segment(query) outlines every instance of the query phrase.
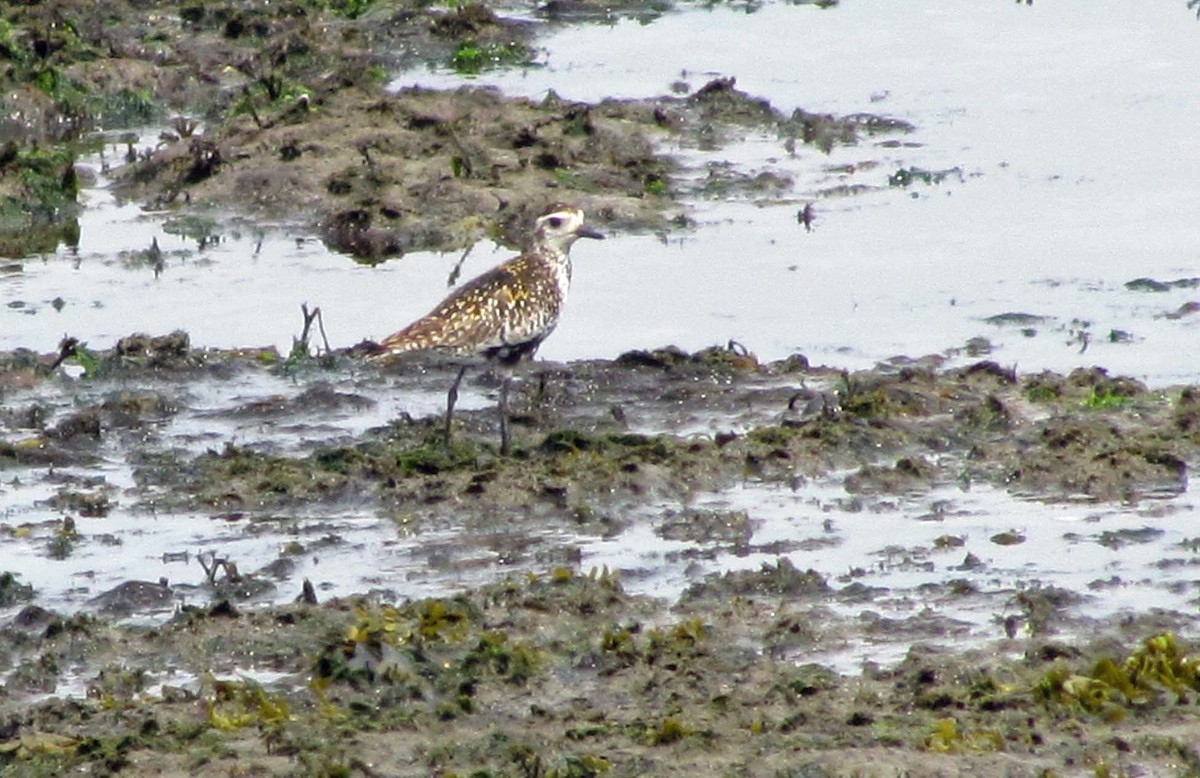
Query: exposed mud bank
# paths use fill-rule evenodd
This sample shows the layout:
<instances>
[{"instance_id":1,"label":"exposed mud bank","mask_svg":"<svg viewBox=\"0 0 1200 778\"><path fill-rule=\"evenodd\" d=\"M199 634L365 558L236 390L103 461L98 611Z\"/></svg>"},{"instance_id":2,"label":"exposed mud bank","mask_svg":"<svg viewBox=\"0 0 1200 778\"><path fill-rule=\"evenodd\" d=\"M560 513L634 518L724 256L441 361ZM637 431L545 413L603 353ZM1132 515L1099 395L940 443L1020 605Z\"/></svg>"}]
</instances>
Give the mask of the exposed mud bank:
<instances>
[{"instance_id":1,"label":"exposed mud bank","mask_svg":"<svg viewBox=\"0 0 1200 778\"><path fill-rule=\"evenodd\" d=\"M775 132L791 154L803 143L823 149L870 135L908 131L908 124L878 116L783 115L766 102L737 91L731 79L717 79L690 94L643 101L567 102L552 94L537 103L483 89L386 91L389 74L418 63L439 62L462 71L530 62L535 23L505 19L481 3L448 10L403 3L164 4L108 3L104 8L64 0L22 7L6 23L0 43L13 55L6 77L7 143L0 161L0 187L6 255L19 256L78 240L75 225L79 142L90 129L170 124L153 151L130 152L116 183L121 197L182 214L211 213L289 222L319 229L330 246L370 262L416 250L462 249L487 236L518 246L529 217L552 201L568 199L619 229L666 231L687 224L686 210L673 200L684 188L664 144L714 147L750 129ZM791 180L742 182L728 170L724 186L788 189ZM60 144L53 160L24 149L48 141ZM560 9L546 8L542 19L561 18Z\"/></svg>"},{"instance_id":2,"label":"exposed mud bank","mask_svg":"<svg viewBox=\"0 0 1200 778\"><path fill-rule=\"evenodd\" d=\"M721 602L695 600L670 613L657 603L630 596L608 575L576 576L565 569L484 588L467 596L390 606L368 600L289 606L250 614L228 604L189 612L156 629L119 628L86 616L67 619L30 607L4 629L8 653L19 663L6 684L8 699L51 688L65 674L86 690L86 697L5 706L1 755L9 775L51 775L62 771L130 775L557 775L986 775L1192 774L1197 766L1194 707L1178 703L1195 694L1194 662L1167 636L1127 649L1107 640L1079 647L1045 640L1024 641L1005 654L957 654L919 643L899 666L846 679L822 667L780 657L826 627L805 608L820 591L789 585L796 571L785 568L722 582Z\"/></svg>"},{"instance_id":3,"label":"exposed mud bank","mask_svg":"<svg viewBox=\"0 0 1200 778\"><path fill-rule=\"evenodd\" d=\"M199 560L209 573L199 585L133 580L93 599L82 613L58 612L16 577L3 581L5 684L0 706L6 768L17 776L68 770L139 775L261 770L274 774L683 775L1010 774L1083 774L1139 770L1186 775L1200 764L1190 732L1198 683L1189 646L1167 635L1194 629L1194 613L1168 612L1092 621L1075 612L1083 593L1037 586L1020 593L988 644L958 651L943 647L962 627L929 608L899 619L870 613L882 590L775 561L761 568L703 578L673 602L625 593L621 572L580 569L578 555L548 539L561 530L604 536L636 524L642 507L739 482L786 486L801 479L840 478L847 500L894 499L949 483L986 482L1047 500L1142 501L1181 491L1197 455L1200 406L1193 386L1156 392L1099 370L1021 376L986 361L958 371L909 366L853 373L809 366L803 356L763 365L741 347L628 353L615 361L541 365L518 384L515 455L497 457L495 409L486 403L464 412L454 446L441 446L437 416L404 417L354 433L331 422L367 414L388 394L441 396L453 369L419 360L382 371L345 353L284 360L273 352L201 352L179 335L125 338L111 353L78 352L64 361L80 379L47 372L54 355L5 354L2 468L14 473L63 472L53 500L63 518L52 527L5 524L6 543L39 543L47 555L76 553L104 540L88 532L87 521L119 507L165 517L188 510L280 534L279 558L259 571L215 555ZM338 538L289 534L287 517L348 507L393 515L398 531L432 538L451 515L467 535L506 537L498 557L536 572L472 588L457 597L406 598L403 581L384 581L372 595L329 601L284 572L290 560L328 553ZM713 549L746 547L753 535L753 517L694 509L664 516L658 536ZM885 633L912 645L901 663L846 676L804 657ZM190 448L170 428L198 412L210 428L235 419L239 429L276 430L239 444L218 433ZM242 387L255 375L287 377L295 389L283 395L222 391L223 405L196 407L205 383ZM100 462L121 460L135 475L127 488L79 475ZM979 596L961 574L949 568L929 601ZM304 602L265 608L252 603L279 585ZM164 610L174 618L140 628L118 619ZM480 373L471 385L489 392L493 379Z\"/></svg>"},{"instance_id":4,"label":"exposed mud bank","mask_svg":"<svg viewBox=\"0 0 1200 778\"><path fill-rule=\"evenodd\" d=\"M906 493L944 483L980 481L1045 499L1133 500L1180 493L1186 488L1188 465L1200 454L1200 391L1192 387L1151 392L1134 379L1109 376L1102 368L1022 376L987 360L955 371L909 366L853 373L809 365L802 355L765 365L735 344L688 354L673 348L624 354L616 360L538 365L518 384L513 400L520 437L515 457L499 458L490 438L498 423L491 409L464 412L464 433L447 449L440 442L436 418L401 417L344 446L308 438L300 443L303 456L281 456L268 446L246 451L234 445L190 461L173 460L162 474L147 464L138 476L168 485L178 507L212 506L220 489L228 502L282 506L354 494L431 503L486 494L491 505L525 505L529 494L552 494L557 479L582 499L660 490L676 493L715 488L748 476L775 481L851 469L846 485L853 492ZM420 358L380 371L364 365L353 351L283 360L272 350L246 353L192 350L184 333L158 337L134 335L99 354L67 343L65 363L84 367L83 382L150 382L153 392L118 391L60 417L31 398L25 408L13 403L3 417L8 428L34 436L20 445L9 444L4 455L17 464L84 462L119 430L140 428L187 408L186 381L198 378L219 382L250 372L275 372L311 384L293 399L272 398L216 411L248 419L298 418L328 412L352 413L375 405L378 393L447 386L455 367ZM3 381L10 391L70 380L45 373L60 357L19 352L2 356ZM485 370L474 381L489 387L495 380Z\"/></svg>"}]
</instances>

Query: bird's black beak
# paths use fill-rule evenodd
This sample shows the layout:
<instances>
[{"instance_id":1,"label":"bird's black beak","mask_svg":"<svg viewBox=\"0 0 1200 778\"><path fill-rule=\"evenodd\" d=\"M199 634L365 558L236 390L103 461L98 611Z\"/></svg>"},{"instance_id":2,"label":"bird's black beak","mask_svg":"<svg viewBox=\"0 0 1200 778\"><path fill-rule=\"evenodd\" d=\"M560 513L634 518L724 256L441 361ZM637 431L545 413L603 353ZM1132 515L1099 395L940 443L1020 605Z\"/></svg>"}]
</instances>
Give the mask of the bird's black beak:
<instances>
[{"instance_id":1,"label":"bird's black beak","mask_svg":"<svg viewBox=\"0 0 1200 778\"><path fill-rule=\"evenodd\" d=\"M605 239L605 235L587 227L581 227L574 232L578 237L589 238L601 240Z\"/></svg>"}]
</instances>

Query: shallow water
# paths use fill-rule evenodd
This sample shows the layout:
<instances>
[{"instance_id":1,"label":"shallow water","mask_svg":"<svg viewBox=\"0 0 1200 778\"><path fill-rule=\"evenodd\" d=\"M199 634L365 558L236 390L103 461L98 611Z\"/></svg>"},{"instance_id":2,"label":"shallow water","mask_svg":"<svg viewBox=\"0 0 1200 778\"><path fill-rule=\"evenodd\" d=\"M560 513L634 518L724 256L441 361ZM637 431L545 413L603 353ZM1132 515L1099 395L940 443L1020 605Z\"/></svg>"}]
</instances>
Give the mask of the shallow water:
<instances>
[{"instance_id":1,"label":"shallow water","mask_svg":"<svg viewBox=\"0 0 1200 778\"><path fill-rule=\"evenodd\" d=\"M893 357L947 351L981 335L995 344L994 358L1023 370L1097 364L1159 384L1195 381L1197 316L1164 317L1200 294L1186 287L1162 293L1130 292L1124 283L1144 276L1166 281L1196 275L1200 177L1192 160L1200 156L1200 102L1190 70L1200 25L1181 3L949 4L927 0L909 3L848 2L831 9L770 3L753 13L727 6L673 12L648 25L629 20L559 27L545 37L542 68L492 73L476 80L537 97L550 88L576 99L663 94L678 79L696 88L714 75L737 76L739 87L787 111L874 112L905 118L918 126L905 145L840 147L827 156L806 147L791 159L775 138L759 138L709 155L678 149L692 163L728 160L792 173L797 183L796 201L764 206L736 200L695 202L700 228L665 239L632 235L576 247L576 280L568 316L541 354L554 360L613 356L623 351L672 343L691 349L736 339L768 359L802 350L817 362L855 368ZM92 191L79 252L25 261L24 271L0 279L10 306L0 311L0 347L51 350L64 331L100 347L131 331L187 330L199 346L289 345L300 329L299 303L322 306L332 346L385 335L440 300L455 256L419 255L367 269L328 252L311 236L249 228L206 248L162 230L161 216L114 205L104 192ZM800 206L843 178L832 167L878 161L851 180L881 187L874 195L816 200L817 228L808 234L795 219ZM886 176L901 168L962 169L963 179L887 190ZM167 255L162 274L123 262L118 252L146 249L154 236ZM1010 311L1047 317L1034 334L983 320ZM507 256L505 250L478 246L463 269L466 278ZM463 81L451 73L402 74L395 83L451 86ZM1129 342L1109 342L1113 331L1129 334Z\"/></svg>"},{"instance_id":2,"label":"shallow water","mask_svg":"<svg viewBox=\"0 0 1200 778\"><path fill-rule=\"evenodd\" d=\"M562 29L547 39L544 68L482 78L508 91L541 97L549 88L574 99L661 94L678 78L696 87L712 76L737 76L738 86L784 110L881 113L913 121L915 148L838 147L827 158L807 148L791 161L777 143L754 143L723 155L794 171L800 197L829 184L828 167L877 160L876 185L898 168L962 169L965 180L817 203L818 229L808 235L797 224L794 205L761 208L712 201L701 210L704 229L661 248L649 240L606 245L595 262L580 262L580 293L563 332L605 333L587 319L612 310L650 336L692 347L733 337L772 357L797 349L832 364L863 365L891 356L940 352L981 334L997 343L996 358L1024 369L1099 364L1157 382L1195 381L1196 366L1180 353L1181 344L1195 355L1196 321L1161 318L1198 294L1192 289L1157 295L1127 291L1123 284L1141 276L1165 280L1196 276L1200 185L1194 160L1200 151L1200 99L1189 73L1200 25L1181 3L950 4L929 0L909 3L846 2L831 10L770 4L751 14L727 6L673 14L650 25L627 21ZM1013 310L1053 318L1035 337L983 324L982 319ZM639 280L586 293L590 279L600 273ZM446 75L417 73L396 83L448 84ZM1109 344L1113 329L1133 334L1134 344ZM1083 355L1072 329L1090 332L1090 346ZM603 348L601 336L593 334L591 349Z\"/></svg>"},{"instance_id":3,"label":"shallow water","mask_svg":"<svg viewBox=\"0 0 1200 778\"><path fill-rule=\"evenodd\" d=\"M596 505L597 514L611 518L582 528L559 519L510 522L480 519L473 510L422 511L417 506L381 508L369 494L359 503L207 512L170 510L154 488L137 487L125 434L139 435L138 449L196 455L232 442L255 450L298 455L355 438L431 398L435 393L380 389L395 380L365 375L331 387L342 395L387 396L374 406L308 407L295 400L317 384L250 370L230 377L139 384L138 391L158 393L182 410L129 433L109 432L93 466L5 468L0 486L0 559L21 583L34 586L37 604L63 612L100 609L95 598L129 580L170 581L173 599L135 614L134 620L153 623L169 617L181 604L204 605L214 597L201 555L225 558L270 586L252 598L253 603L290 603L309 578L321 599L375 591L389 599L442 595L478 586L512 573L539 573L561 564L618 571L626 591L674 600L710 574L759 568L786 559L827 579L834 593L813 601L844 621L937 619L922 638L967 645L1003 640L1005 619L1023 612L1013 598L1023 590L1056 587L1084 596L1068 613L1073 625L1159 611L1192 613L1198 594L1195 507L1189 493L1129 505L1035 501L981 484L949 485L909 495L848 494L841 473L785 484L748 479L726 490L694 493L689 499ZM6 396L15 409L38 403L51 424L126 387L122 381L55 381ZM862 639L805 657L851 673L865 661L888 663L902 658L915 636L908 630L854 631ZM112 508L102 517L75 516L75 532L66 553L54 553L65 513L50 501L63 490L86 493L108 490ZM692 409L689 423L699 430L729 429L730 418L717 406ZM18 611L20 604L0 609L0 620ZM646 417L647 431L660 427L662 419ZM9 430L5 438L19 444L21 431ZM855 596L854 587L868 587L869 596ZM478 389L469 400L488 402ZM1004 545L1003 532L1018 540Z\"/></svg>"},{"instance_id":4,"label":"shallow water","mask_svg":"<svg viewBox=\"0 0 1200 778\"><path fill-rule=\"evenodd\" d=\"M959 628L945 637L961 644L1000 640L1004 635L1003 619L1021 611L1014 598L1021 590L1054 586L1084 595L1082 603L1072 611L1080 617L1112 620L1115 615L1144 613L1149 609L1190 611L1196 602L1198 556L1193 552L1194 508L1188 500L1150 501L1136 509L1114 506L1027 501L983 484L964 488L943 487L918 496L848 499L838 477L799 484L793 491L751 481L725 492L699 496L688 509L744 513L757 527L744 549L661 538L663 516L684 506L661 505L622 535L584 545L583 564L630 570L625 588L673 600L706 574L772 566L780 556L776 543L791 547L783 555L800 570L815 570L836 590L853 583L878 588L864 601L848 598L829 607L841 617L909 619L930 609ZM828 662L848 671L867 661L886 663L901 659L912 641L903 630L826 655L806 654L808 661ZM944 585L953 579L975 587L970 595L952 595ZM993 538L1011 532L1021 540L1010 545ZM962 543L939 547L938 539L949 537Z\"/></svg>"},{"instance_id":5,"label":"shallow water","mask_svg":"<svg viewBox=\"0 0 1200 778\"><path fill-rule=\"evenodd\" d=\"M573 297L564 322L540 353L553 360L599 357L672 343L691 349L736 339L769 360L801 350L817 363L863 368L894 356L947 352L980 335L994 342L993 358L1024 371L1095 364L1160 385L1200 380L1199 316L1165 317L1200 294L1185 287L1162 293L1130 292L1124 283L1144 276L1166 281L1197 276L1200 96L1194 87L1194 52L1200 25L1181 2L950 3L916 0L906 3L850 1L828 10L772 3L753 13L726 6L680 11L646 25L631 21L560 27L545 37L542 68L489 74L477 80L538 98L550 88L576 99L663 94L676 79L698 87L713 76L737 76L739 87L787 111L876 112L908 119L918 127L902 146L862 145L789 156L776 139L759 137L720 151L674 150L692 166L733 159L746 168L784 170L798 182L794 200L772 204L709 200L692 203L699 227L665 238L626 235L577 245ZM1192 609L1194 555L1184 547L1193 510L1189 495L1138 507L1040 504L985 488L947 490L851 510L836 478L781 491L753 483L685 505L652 505L612 539L549 532L545 544L580 547L583 564L623 569L630 590L672 597L707 572L757 567L777 554L716 549L698 559L694 542L665 540L656 531L667 512L689 508L744 511L758 524L751 546L797 538L822 541L786 553L797 565L833 578L860 567L862 581L889 593L845 612L913 613L929 604L963 625L963 639L995 638L1012 593L1034 584L1097 592L1080 610L1097 616L1155 608ZM252 225L205 244L166 232L162 215L116 204L102 189L89 191L79 250L25 260L21 271L1 275L0 347L51 351L64 333L103 348L129 332L185 329L199 346L289 346L300 329L300 302L321 306L334 348L386 334L440 300L457 255L417 255L369 269L325 250L312 235ZM202 584L196 551L226 552L246 572L275 559L288 540L336 535L341 541L304 557L266 600L291 600L309 576L323 597L378 588L408 597L483 583L510 569L545 569L538 559L508 560L497 538L471 537L453 523L411 535L371 511L288 517L289 529L263 530L270 520L219 521L205 515L148 514L119 505L106 517L78 522L88 542L66 560L48 560L45 547L61 514L43 503L57 488L45 471L5 471L0 491L0 522L31 527L30 536L0 538L1 565L35 586L47 606L71 611L128 577ZM296 428L222 415L232 395L250 402L271 395L294 396L304 388L260 374L239 385L198 383L188 389L196 411L171 420L160 434L191 454L231 442L301 448L306 439L356 434L405 410L418 415L440 410L441 392L379 396L372 410L308 419ZM985 566L960 573L980 589L976 596L927 602L921 585L946 578L969 551ZM888 189L886 175L904 167L963 170L941 185ZM821 190L848 180L836 167L878 161L848 178L880 190L852 198L818 198ZM833 662L896 658L906 643L851 646ZM1148 541L1111 548L1098 542L1101 532L1146 527L1164 530ZM133 484L126 465L106 462L76 474L103 477L120 490ZM984 321L1009 311L1048 317L1033 333ZM467 278L505 257L506 250L480 245L462 269ZM154 238L166 255L161 274L130 259ZM457 75L425 72L402 75L395 84L458 85ZM814 199L818 220L811 234L796 221L797 209ZM967 545L941 553L928 549L944 533L963 537ZM81 400L66 392L43 399L63 414ZM989 538L1010 529L1026 535L1022 544L1000 547ZM463 408L490 403L477 389L466 393ZM1111 331L1130 332L1131 342L1110 342ZM187 550L187 561L162 556Z\"/></svg>"}]
</instances>

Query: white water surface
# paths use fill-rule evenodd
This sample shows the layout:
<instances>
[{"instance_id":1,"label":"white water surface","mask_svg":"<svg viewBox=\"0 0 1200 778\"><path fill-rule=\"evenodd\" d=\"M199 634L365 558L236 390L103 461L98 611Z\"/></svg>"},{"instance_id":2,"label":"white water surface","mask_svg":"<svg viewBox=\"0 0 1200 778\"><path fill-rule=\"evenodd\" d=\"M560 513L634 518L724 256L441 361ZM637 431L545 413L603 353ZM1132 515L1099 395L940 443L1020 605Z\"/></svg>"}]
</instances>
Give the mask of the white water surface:
<instances>
[{"instance_id":1,"label":"white water surface","mask_svg":"<svg viewBox=\"0 0 1200 778\"><path fill-rule=\"evenodd\" d=\"M800 194L828 183L823 169L878 160L873 184L900 168L962 169L964 181L817 203L818 229L807 235L796 222L796 207L761 208L723 202L704 203L697 234L661 245L647 238L603 246L596 261L579 262L580 292L561 334L588 339L587 353L599 353L614 327L594 323L602 317L640 330L648 342L672 341L691 348L733 337L772 357L798 350L831 364L862 366L896 355L940 352L981 334L997 344L996 358L1026 370L1098 364L1156 382L1195 381L1200 344L1195 318L1162 318L1200 295L1194 288L1159 294L1128 291L1125 282L1142 277L1170 280L1200 275L1200 97L1192 73L1200 26L1180 3L1062 2L1034 4L945 2L850 2L827 10L771 3L752 13L727 6L676 13L649 25L627 19L605 26L567 27L545 40L544 68L487 75L478 81L536 98L551 90L581 100L660 95L677 79L697 88L713 76L735 76L738 87L785 112L880 113L911 121L917 148L840 147L827 157L807 148L791 161L777 142L758 142L716 155L794 171ZM984 317L1019 311L1054 318L1034 337L982 323ZM435 73L404 76L395 85L449 86L450 76ZM1132 334L1134 343L1108 343L1113 329ZM1072 331L1091 333L1085 354ZM561 342L546 353L569 353Z\"/></svg>"}]
</instances>

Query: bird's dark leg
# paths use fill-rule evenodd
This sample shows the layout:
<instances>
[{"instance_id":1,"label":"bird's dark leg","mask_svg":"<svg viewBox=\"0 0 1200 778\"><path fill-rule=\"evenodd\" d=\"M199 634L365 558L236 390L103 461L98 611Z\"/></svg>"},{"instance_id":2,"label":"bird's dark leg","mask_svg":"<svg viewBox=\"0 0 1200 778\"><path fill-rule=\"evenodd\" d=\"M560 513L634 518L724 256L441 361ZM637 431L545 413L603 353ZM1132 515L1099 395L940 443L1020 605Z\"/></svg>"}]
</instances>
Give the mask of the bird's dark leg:
<instances>
[{"instance_id":1,"label":"bird's dark leg","mask_svg":"<svg viewBox=\"0 0 1200 778\"><path fill-rule=\"evenodd\" d=\"M547 370L541 370L537 372L537 379L538 381L537 390L534 396L534 405L540 408L547 396Z\"/></svg>"},{"instance_id":2,"label":"bird's dark leg","mask_svg":"<svg viewBox=\"0 0 1200 778\"><path fill-rule=\"evenodd\" d=\"M499 404L501 439L500 455L504 456L508 455L510 447L508 409L508 399L509 391L512 380L512 374L506 371L503 378L499 394Z\"/></svg>"},{"instance_id":3,"label":"bird's dark leg","mask_svg":"<svg viewBox=\"0 0 1200 778\"><path fill-rule=\"evenodd\" d=\"M458 388L469 365L463 365L460 369L448 393L444 440L446 446L449 446L451 439L453 410L458 398Z\"/></svg>"}]
</instances>

